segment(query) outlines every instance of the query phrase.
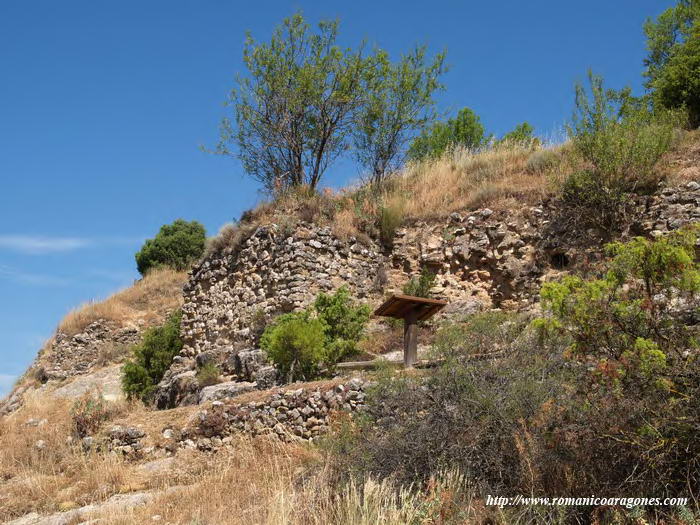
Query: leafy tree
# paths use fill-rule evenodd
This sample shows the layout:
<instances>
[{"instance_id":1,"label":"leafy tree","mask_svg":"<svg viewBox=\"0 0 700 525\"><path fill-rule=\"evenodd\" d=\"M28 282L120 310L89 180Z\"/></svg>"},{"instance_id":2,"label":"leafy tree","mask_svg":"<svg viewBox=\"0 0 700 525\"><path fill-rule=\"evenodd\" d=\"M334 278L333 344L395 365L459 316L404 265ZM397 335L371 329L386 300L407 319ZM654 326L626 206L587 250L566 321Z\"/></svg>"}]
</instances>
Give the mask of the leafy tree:
<instances>
[{"instance_id":1,"label":"leafy tree","mask_svg":"<svg viewBox=\"0 0 700 525\"><path fill-rule=\"evenodd\" d=\"M138 271L144 276L152 267L167 266L177 270L185 270L203 254L205 247L206 234L204 226L196 221L188 222L178 218L170 225L163 225L155 238L146 240L139 252L135 255Z\"/></svg>"},{"instance_id":2,"label":"leafy tree","mask_svg":"<svg viewBox=\"0 0 700 525\"><path fill-rule=\"evenodd\" d=\"M700 85L698 78L700 71L700 0L680 0L677 4L663 12L656 20L647 20L644 29L647 39L648 55L644 62L646 67L644 75L647 79L646 86L651 92L655 103L663 107L672 108L688 108L690 125L694 127L700 125Z\"/></svg>"},{"instance_id":3,"label":"leafy tree","mask_svg":"<svg viewBox=\"0 0 700 525\"><path fill-rule=\"evenodd\" d=\"M335 21L320 21L317 32L312 32L301 14L297 13L276 28L269 43L257 43L249 33L245 42L244 61L250 75L237 78L237 88L232 91L229 100L235 111L235 125L228 119L222 120L221 137L217 150L221 154L233 155L228 145L235 143L245 171L270 191L305 184L315 189L328 165L346 149L355 113L364 102L363 81L371 69L372 62L363 56L362 46L357 50L338 47L337 42L339 23Z\"/></svg>"},{"instance_id":4,"label":"leafy tree","mask_svg":"<svg viewBox=\"0 0 700 525\"><path fill-rule=\"evenodd\" d=\"M690 35L692 27L696 20L700 19L700 0L680 0L677 4L663 12L656 20L647 19L644 26L644 31L646 35L648 55L644 62L647 69L643 74L647 79L647 87L652 88L655 80L662 71L678 46L683 44Z\"/></svg>"},{"instance_id":5,"label":"leafy tree","mask_svg":"<svg viewBox=\"0 0 700 525\"><path fill-rule=\"evenodd\" d=\"M356 159L372 173L373 180L378 183L390 171L397 168L404 160L405 153L404 148L415 132L421 130L435 119L433 93L443 88L438 79L445 70L444 62L445 52L438 54L430 64L426 62L426 47L418 47L411 53L402 57L398 63L392 64L386 51L378 50L373 58L373 73L368 76L364 89L367 94L367 101L359 111L354 138Z\"/></svg>"},{"instance_id":6,"label":"leafy tree","mask_svg":"<svg viewBox=\"0 0 700 525\"><path fill-rule=\"evenodd\" d=\"M132 359L125 363L122 369L122 381L123 389L128 398L138 398L144 401L149 401L153 392L172 362L173 358L179 353L183 345L180 335L181 310L172 314L162 326L154 327L145 332L142 342L134 348Z\"/></svg>"},{"instance_id":7,"label":"leafy tree","mask_svg":"<svg viewBox=\"0 0 700 525\"><path fill-rule=\"evenodd\" d=\"M658 387L669 387L669 379L665 375L668 360L683 363L683 351L698 347L696 335L683 321L683 311L693 312L699 306L697 300L700 289L700 269L695 256L695 246L700 230L696 227L670 234L666 237L653 241L638 237L627 243L615 243L608 245L607 249L612 258L606 274L602 278L586 280L576 276L569 276L560 281L543 284L541 292L543 308L552 315L535 322L543 332L568 336L572 342L567 352L574 358L584 361L593 358L596 363L596 373L604 380L636 387L652 384Z\"/></svg>"},{"instance_id":8,"label":"leafy tree","mask_svg":"<svg viewBox=\"0 0 700 525\"><path fill-rule=\"evenodd\" d=\"M589 168L568 177L563 189L564 198L573 216L604 233L609 234L617 229L624 212L628 194L632 192L647 192L655 190L663 176L654 169L657 162L672 144L675 129L682 120L677 112L660 109L652 111L645 100L632 97L629 87L621 91L605 90L602 77L589 73L590 93L580 84L576 86L576 108L568 131L574 150Z\"/></svg>"},{"instance_id":9,"label":"leafy tree","mask_svg":"<svg viewBox=\"0 0 700 525\"><path fill-rule=\"evenodd\" d=\"M691 33L683 44L676 47L663 68L659 72L651 85L654 91L653 96L655 102L664 107L671 108L686 108L688 112L689 124L694 128L700 126L700 21L695 23Z\"/></svg>"},{"instance_id":10,"label":"leafy tree","mask_svg":"<svg viewBox=\"0 0 700 525\"><path fill-rule=\"evenodd\" d=\"M413 160L418 160L437 157L447 150L459 146L469 149L475 149L487 143L489 138L485 137L485 131L479 117L469 108L462 108L456 117L445 122L439 122L423 132L414 140L409 149L408 156Z\"/></svg>"}]
</instances>

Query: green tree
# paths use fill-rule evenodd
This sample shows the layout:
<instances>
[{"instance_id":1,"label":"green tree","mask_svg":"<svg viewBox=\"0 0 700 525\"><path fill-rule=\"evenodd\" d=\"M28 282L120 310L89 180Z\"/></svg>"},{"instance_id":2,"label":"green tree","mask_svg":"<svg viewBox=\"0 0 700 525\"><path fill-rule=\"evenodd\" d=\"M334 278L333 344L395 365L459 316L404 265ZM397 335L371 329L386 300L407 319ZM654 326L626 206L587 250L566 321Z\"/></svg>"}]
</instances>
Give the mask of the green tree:
<instances>
[{"instance_id":1,"label":"green tree","mask_svg":"<svg viewBox=\"0 0 700 525\"><path fill-rule=\"evenodd\" d=\"M142 342L134 348L132 359L126 362L122 369L122 387L128 398L137 398L145 401L149 401L153 392L172 362L173 358L179 353L183 345L180 335L181 310L178 310L172 314L162 326L151 328L145 332Z\"/></svg>"},{"instance_id":2,"label":"green tree","mask_svg":"<svg viewBox=\"0 0 700 525\"><path fill-rule=\"evenodd\" d=\"M648 54L644 61L646 68L644 75L647 79L647 87L653 89L653 83L665 67L677 47L682 45L691 34L691 30L696 20L700 19L700 0L680 0L676 5L666 10L655 20L647 19L644 26L644 31L647 38L647 46Z\"/></svg>"},{"instance_id":3,"label":"green tree","mask_svg":"<svg viewBox=\"0 0 700 525\"><path fill-rule=\"evenodd\" d=\"M619 230L630 192L650 192L656 190L663 175L655 169L656 163L672 144L676 127L683 122L679 112L660 108L652 111L647 100L633 97L629 88L618 91L605 89L602 77L589 72L590 89L586 90L580 83L576 87L576 109L567 130L575 152L588 167L581 171L570 175L564 184L563 195L573 220L583 222L586 228L594 226L607 236Z\"/></svg>"},{"instance_id":4,"label":"green tree","mask_svg":"<svg viewBox=\"0 0 700 525\"><path fill-rule=\"evenodd\" d=\"M386 51L378 50L372 58L373 63L372 74L368 76L363 89L367 95L366 102L359 111L354 135L355 155L360 164L371 172L373 181L378 182L389 172L397 168L405 159L405 145L416 133L435 120L433 93L437 90L444 89L438 80L445 70L445 52L439 54L428 64L426 60L426 47L418 47L412 53L403 56L397 64L392 63Z\"/></svg>"},{"instance_id":5,"label":"green tree","mask_svg":"<svg viewBox=\"0 0 700 525\"><path fill-rule=\"evenodd\" d=\"M659 71L651 85L653 92L653 98L656 103L666 108L687 108L690 127L694 128L700 126L700 22L696 22L691 33L683 44L676 47L663 68Z\"/></svg>"},{"instance_id":6,"label":"green tree","mask_svg":"<svg viewBox=\"0 0 700 525\"><path fill-rule=\"evenodd\" d=\"M363 81L371 70L371 61L364 57L362 44L357 50L340 47L337 43L339 21L320 21L317 32L312 32L301 13L285 19L275 30L269 43L258 43L248 33L244 50L244 60L249 76L237 78L237 87L231 93L228 103L235 111L235 125L226 117L222 122L217 153L235 155L228 146L236 144L237 153L247 173L271 191L304 184L314 189L331 162L346 150L355 112L364 103Z\"/></svg>"},{"instance_id":7,"label":"green tree","mask_svg":"<svg viewBox=\"0 0 700 525\"><path fill-rule=\"evenodd\" d=\"M166 266L178 270L185 270L203 254L205 248L206 234L204 226L196 221L187 222L182 219L178 219L169 225L163 225L155 238L146 240L139 252L135 254L138 271L144 276L153 267Z\"/></svg>"},{"instance_id":8,"label":"green tree","mask_svg":"<svg viewBox=\"0 0 700 525\"><path fill-rule=\"evenodd\" d=\"M655 20L647 20L644 29L647 39L648 55L644 62L646 67L644 74L646 78L646 87L650 90L655 104L668 108L687 108L689 115L689 124L693 127L700 125L700 51L700 0L680 0L676 5L666 10Z\"/></svg>"},{"instance_id":9,"label":"green tree","mask_svg":"<svg viewBox=\"0 0 700 525\"><path fill-rule=\"evenodd\" d=\"M485 137L485 131L479 117L469 108L462 108L454 119L450 119L445 122L438 122L428 129L423 130L420 136L416 137L409 148L408 156L413 160L418 160L437 157L447 150L459 146L469 149L476 149L487 143L490 137Z\"/></svg>"}]
</instances>

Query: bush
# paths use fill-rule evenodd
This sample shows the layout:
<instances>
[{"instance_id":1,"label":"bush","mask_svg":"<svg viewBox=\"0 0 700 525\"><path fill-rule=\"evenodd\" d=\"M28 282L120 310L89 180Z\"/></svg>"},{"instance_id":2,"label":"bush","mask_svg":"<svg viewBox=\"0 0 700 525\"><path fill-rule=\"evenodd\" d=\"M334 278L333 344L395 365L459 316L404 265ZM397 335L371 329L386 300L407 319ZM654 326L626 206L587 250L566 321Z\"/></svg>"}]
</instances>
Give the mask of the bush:
<instances>
[{"instance_id":1,"label":"bush","mask_svg":"<svg viewBox=\"0 0 700 525\"><path fill-rule=\"evenodd\" d=\"M606 274L601 279L585 280L576 276L569 276L558 282L545 283L541 290L542 305L552 316L536 320L537 327L544 332L570 338L572 342L568 350L571 357L595 364L597 378L613 385L634 388L668 388L676 379L667 375L668 359L683 364L682 352L698 347L697 334L680 320L684 312L694 312L700 305L696 297L700 289L700 267L695 260L695 245L700 230L696 227L669 234L667 237L652 241L639 237L627 243L615 243L607 246L608 253L613 256Z\"/></svg>"},{"instance_id":2,"label":"bush","mask_svg":"<svg viewBox=\"0 0 700 525\"><path fill-rule=\"evenodd\" d=\"M575 152L589 168L581 172L571 175L565 184L563 194L565 202L571 207L573 215L584 219L595 218L593 225L606 232L617 229L629 192L646 193L655 191L662 178L661 173L654 169L657 162L670 147L675 136L675 129L682 120L678 112L663 111L651 112L644 101L632 97L628 89L618 92L604 89L602 77L589 73L592 101L581 84L576 87L576 111L568 130Z\"/></svg>"},{"instance_id":3,"label":"bush","mask_svg":"<svg viewBox=\"0 0 700 525\"><path fill-rule=\"evenodd\" d=\"M133 349L133 359L124 364L122 380L123 389L128 398L138 398L145 402L150 401L150 397L172 362L173 358L179 353L183 345L180 335L181 310L172 314L162 326L151 328L145 332L142 342Z\"/></svg>"},{"instance_id":4,"label":"bush","mask_svg":"<svg viewBox=\"0 0 700 525\"><path fill-rule=\"evenodd\" d=\"M540 173L549 171L555 169L561 162L561 158L558 153L549 149L541 149L532 153L528 159L526 166L526 170L531 173Z\"/></svg>"},{"instance_id":5,"label":"bush","mask_svg":"<svg viewBox=\"0 0 700 525\"><path fill-rule=\"evenodd\" d=\"M695 250L698 227L655 241L640 239L607 247L611 258L601 279L572 277L542 287L542 304L548 316L528 326L523 317L503 312L480 313L461 323L443 326L437 334L434 351L443 364L420 375L382 373L369 395L366 412L327 441L339 479L368 474L409 483L428 483L429 476L446 467L467 471L480 492L556 497L578 497L582 494L614 494L623 498L655 493L656 497L692 496L700 491L700 447L695 430L700 423L700 374L697 367L700 276ZM570 507L561 518L566 522L592 522L605 511L591 507ZM536 508L520 509L519 520L536 522ZM677 511L656 507L648 509L656 521ZM497 359L484 359L489 353Z\"/></svg>"},{"instance_id":6,"label":"bush","mask_svg":"<svg viewBox=\"0 0 700 525\"><path fill-rule=\"evenodd\" d=\"M397 201L381 207L379 215L379 226L380 240L385 247L390 248L393 244L393 240L397 229L402 223L404 219L404 207L402 201Z\"/></svg>"},{"instance_id":7,"label":"bush","mask_svg":"<svg viewBox=\"0 0 700 525\"><path fill-rule=\"evenodd\" d=\"M281 373L291 382L298 379L308 380L318 376L320 366L327 356L325 343L324 324L318 319L312 319L308 311L302 311L297 313L283 314L267 327L260 340L260 344Z\"/></svg>"},{"instance_id":8,"label":"bush","mask_svg":"<svg viewBox=\"0 0 700 525\"><path fill-rule=\"evenodd\" d=\"M352 301L348 288L344 285L331 295L320 292L312 306L323 324L327 350L327 365L332 366L344 358L357 352L357 345L362 335L371 313L370 308L366 305L357 305Z\"/></svg>"},{"instance_id":9,"label":"bush","mask_svg":"<svg viewBox=\"0 0 700 525\"><path fill-rule=\"evenodd\" d=\"M198 369L196 376L197 381L199 386L202 387L210 386L216 384L220 382L219 380L221 372L216 364L208 362Z\"/></svg>"},{"instance_id":10,"label":"bush","mask_svg":"<svg viewBox=\"0 0 700 525\"><path fill-rule=\"evenodd\" d=\"M402 287L402 292L406 295L417 297L429 298L431 295L431 290L434 284L437 275L428 269L424 268L418 277L413 277Z\"/></svg>"},{"instance_id":11,"label":"bush","mask_svg":"<svg viewBox=\"0 0 700 525\"><path fill-rule=\"evenodd\" d=\"M423 482L442 468L458 468L494 490L516 491L520 480L527 477L519 458L517 440L522 431L521 422L533 417L556 388L557 371L561 366L561 359L549 359L546 353L532 351L532 337L517 339L522 330L507 330L508 337L504 340L511 354L506 361L480 361L472 364L464 359L475 349L452 346L455 333L447 334L442 330L434 351L444 362L440 367L427 371L426 376L386 375L380 378L369 396L366 417L358 420L356 431L331 443L339 463L339 471L349 474L370 474L381 478L394 477L405 483ZM448 330L459 330L461 336L456 339L468 344L470 336L490 337L508 317L476 316L468 325L450 326Z\"/></svg>"},{"instance_id":12,"label":"bush","mask_svg":"<svg viewBox=\"0 0 700 525\"><path fill-rule=\"evenodd\" d=\"M485 137L485 131L479 117L469 108L463 108L454 119L450 119L446 122L438 122L429 129L423 131L413 142L408 151L409 158L415 161L432 158L436 158L443 154L446 150L460 146L470 150L474 150L488 143L490 138Z\"/></svg>"},{"instance_id":13,"label":"bush","mask_svg":"<svg viewBox=\"0 0 700 525\"><path fill-rule=\"evenodd\" d=\"M140 251L135 256L138 271L143 275L153 268L164 266L180 271L188 269L190 265L201 257L205 250L206 233L204 227L197 221L188 222L178 219L170 225L163 225L155 238L146 240Z\"/></svg>"},{"instance_id":14,"label":"bush","mask_svg":"<svg viewBox=\"0 0 700 525\"><path fill-rule=\"evenodd\" d=\"M93 433L98 430L102 423L110 417L110 410L106 402L100 392L95 393L89 392L79 397L73 404L70 411L72 422L74 436L78 438L83 438Z\"/></svg>"},{"instance_id":15,"label":"bush","mask_svg":"<svg viewBox=\"0 0 700 525\"><path fill-rule=\"evenodd\" d=\"M291 383L295 378L307 380L318 376L322 368L331 369L341 360L357 351L357 346L370 315L370 309L365 305L355 305L346 287L341 287L333 294L319 293L311 308L297 312L280 316L266 328L259 343L281 372Z\"/></svg>"}]
</instances>

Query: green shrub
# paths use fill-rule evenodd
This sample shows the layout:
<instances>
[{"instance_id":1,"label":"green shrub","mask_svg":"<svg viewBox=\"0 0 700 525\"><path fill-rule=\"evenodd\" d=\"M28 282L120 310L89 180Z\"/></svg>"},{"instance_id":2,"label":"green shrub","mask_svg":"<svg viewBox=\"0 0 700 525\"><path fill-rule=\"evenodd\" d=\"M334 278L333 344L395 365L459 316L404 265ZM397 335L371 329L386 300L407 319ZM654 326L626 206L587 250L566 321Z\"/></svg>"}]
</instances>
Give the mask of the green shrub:
<instances>
[{"instance_id":1,"label":"green shrub","mask_svg":"<svg viewBox=\"0 0 700 525\"><path fill-rule=\"evenodd\" d=\"M268 326L261 337L260 344L281 373L291 382L295 380L310 380L318 375L320 367L327 355L323 322L318 319L312 319L308 311L280 315L273 323Z\"/></svg>"},{"instance_id":2,"label":"green shrub","mask_svg":"<svg viewBox=\"0 0 700 525\"><path fill-rule=\"evenodd\" d=\"M654 169L657 162L670 147L676 135L675 130L682 122L681 113L665 110L651 111L646 101L632 97L628 88L620 92L604 89L602 78L589 72L591 99L581 84L576 86L576 110L568 130L574 150L588 168L569 177L564 186L563 197L573 216L585 222L592 219L592 225L607 233L615 231L624 215L628 193L647 193L655 191L662 178L662 173Z\"/></svg>"},{"instance_id":3,"label":"green shrub","mask_svg":"<svg viewBox=\"0 0 700 525\"><path fill-rule=\"evenodd\" d=\"M429 298L431 295L431 290L434 285L436 277L436 274L432 272L428 269L424 268L418 277L414 276L403 286L402 290L405 295L417 297Z\"/></svg>"},{"instance_id":4,"label":"green shrub","mask_svg":"<svg viewBox=\"0 0 700 525\"><path fill-rule=\"evenodd\" d=\"M148 402L156 386L163 377L172 362L173 358L179 353L183 345L180 335L181 310L172 314L162 326L151 328L145 332L142 342L134 348L132 359L125 363L122 369L122 387L128 398L137 398Z\"/></svg>"},{"instance_id":5,"label":"green shrub","mask_svg":"<svg viewBox=\"0 0 700 525\"><path fill-rule=\"evenodd\" d=\"M351 298L347 286L342 286L333 294L320 293L313 304L313 308L324 325L324 332L326 340L327 356L327 365L332 366L344 358L357 352L357 345L362 335L371 313L371 309L366 305L356 305Z\"/></svg>"},{"instance_id":6,"label":"green shrub","mask_svg":"<svg viewBox=\"0 0 700 525\"><path fill-rule=\"evenodd\" d=\"M260 344L281 373L291 381L295 379L311 379L319 375L322 368L330 370L342 359L357 352L357 346L370 315L370 308L365 305L357 305L352 301L347 287L343 286L333 294L320 293L311 307L305 310L280 316L266 328L260 340Z\"/></svg>"},{"instance_id":7,"label":"green shrub","mask_svg":"<svg viewBox=\"0 0 700 525\"><path fill-rule=\"evenodd\" d=\"M416 137L410 147L408 153L409 158L415 161L438 157L448 150L459 146L473 151L489 142L490 137L485 137L485 131L479 117L469 108L462 108L456 117L445 122L438 122L430 128L423 131L420 136Z\"/></svg>"},{"instance_id":8,"label":"green shrub","mask_svg":"<svg viewBox=\"0 0 700 525\"><path fill-rule=\"evenodd\" d=\"M188 222L178 218L170 225L163 225L155 238L146 240L139 252L135 256L138 271L143 275L151 269L160 266L166 266L180 271L185 270L193 263L201 257L205 250L206 233L204 227L197 221Z\"/></svg>"},{"instance_id":9,"label":"green shrub","mask_svg":"<svg viewBox=\"0 0 700 525\"><path fill-rule=\"evenodd\" d=\"M217 365L211 362L207 362L197 370L196 377L199 386L204 387L216 384L220 382L219 380L221 372Z\"/></svg>"},{"instance_id":10,"label":"green shrub","mask_svg":"<svg viewBox=\"0 0 700 525\"><path fill-rule=\"evenodd\" d=\"M596 377L613 385L633 388L666 387L675 380L666 373L667 359L683 362L682 352L698 346L696 333L678 320L678 312L671 306L675 302L691 312L698 307L697 295L700 290L700 267L695 260L695 245L700 230L696 227L670 234L666 237L652 241L640 237L626 243L615 243L607 246L608 253L613 256L606 274L600 279L585 280L577 276L568 276L560 281L544 284L541 291L542 305L552 316L536 320L536 325L545 333L567 337L572 341L568 351L572 357L596 364Z\"/></svg>"}]
</instances>

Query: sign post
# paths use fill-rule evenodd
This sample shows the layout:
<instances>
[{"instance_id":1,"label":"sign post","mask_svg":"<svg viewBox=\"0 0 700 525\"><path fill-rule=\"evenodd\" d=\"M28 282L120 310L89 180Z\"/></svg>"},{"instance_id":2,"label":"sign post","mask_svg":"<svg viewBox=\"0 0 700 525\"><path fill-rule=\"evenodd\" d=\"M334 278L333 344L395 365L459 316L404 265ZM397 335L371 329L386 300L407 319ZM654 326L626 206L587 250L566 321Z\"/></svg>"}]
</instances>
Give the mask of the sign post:
<instances>
[{"instance_id":1,"label":"sign post","mask_svg":"<svg viewBox=\"0 0 700 525\"><path fill-rule=\"evenodd\" d=\"M404 320L404 366L411 369L417 361L417 350L418 322L429 319L447 305L446 301L404 295L394 295L375 310L374 315L379 316L391 317Z\"/></svg>"}]
</instances>

